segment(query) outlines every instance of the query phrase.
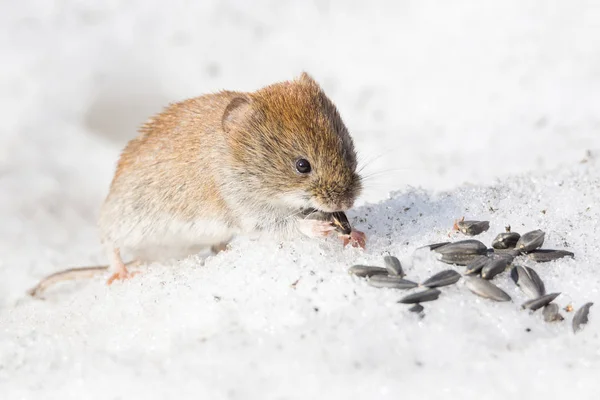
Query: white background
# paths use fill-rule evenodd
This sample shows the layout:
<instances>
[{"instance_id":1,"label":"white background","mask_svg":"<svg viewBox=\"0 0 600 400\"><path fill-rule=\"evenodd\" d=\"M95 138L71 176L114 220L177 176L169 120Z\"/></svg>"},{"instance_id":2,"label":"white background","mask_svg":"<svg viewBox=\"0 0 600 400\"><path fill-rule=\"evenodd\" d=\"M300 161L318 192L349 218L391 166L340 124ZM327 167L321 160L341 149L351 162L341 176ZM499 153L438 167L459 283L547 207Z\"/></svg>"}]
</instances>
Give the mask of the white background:
<instances>
[{"instance_id":1,"label":"white background","mask_svg":"<svg viewBox=\"0 0 600 400\"><path fill-rule=\"evenodd\" d=\"M0 4L0 398L13 398L233 398L428 398L434 395L457 398L598 398L597 378L600 371L599 319L593 306L588 327L576 337L570 330L571 313L563 324L550 325L518 308L524 297L504 275L495 279L516 301L499 305L473 296L461 284L447 289L438 301L427 306L423 321L395 302L403 293L375 289L345 274L348 266L358 262L379 263L387 251L400 256L411 279L420 280L447 267L414 251L419 245L445 240L455 217L490 219L492 228L480 239L487 243L508 224L522 233L539 227L548 232L546 247L569 248L578 258L535 267L551 291L561 291L560 306L600 300L598 288L600 187L600 8L598 2L530 1L475 2L393 1L110 1L106 2L30 0ZM335 241L251 242L240 237L229 252L205 261L195 258L167 265L151 265L136 279L107 288L102 279L56 288L45 302L28 300L23 293L40 278L65 267L105 263L94 224L121 148L144 120L170 102L222 89L254 90L266 84L295 77L303 70L311 72L335 102L354 137L370 183L360 204L350 215L370 239L367 252L344 249Z\"/></svg>"}]
</instances>

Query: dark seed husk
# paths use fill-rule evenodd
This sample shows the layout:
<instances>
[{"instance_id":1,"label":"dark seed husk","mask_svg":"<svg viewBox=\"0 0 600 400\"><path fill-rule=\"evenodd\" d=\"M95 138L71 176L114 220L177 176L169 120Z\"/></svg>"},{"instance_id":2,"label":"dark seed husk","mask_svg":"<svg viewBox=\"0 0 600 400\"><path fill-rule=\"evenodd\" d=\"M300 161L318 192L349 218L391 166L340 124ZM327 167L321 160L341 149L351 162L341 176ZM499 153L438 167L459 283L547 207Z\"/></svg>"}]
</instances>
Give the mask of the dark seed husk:
<instances>
[{"instance_id":1,"label":"dark seed husk","mask_svg":"<svg viewBox=\"0 0 600 400\"><path fill-rule=\"evenodd\" d=\"M467 221L461 220L456 223L457 228L458 226L459 231L466 235L473 236L483 233L489 229L489 221Z\"/></svg>"},{"instance_id":2,"label":"dark seed husk","mask_svg":"<svg viewBox=\"0 0 600 400\"><path fill-rule=\"evenodd\" d=\"M589 308L595 303L589 302L581 307L575 314L573 318L572 324L573 330L576 333L582 329L584 325L588 323Z\"/></svg>"},{"instance_id":3,"label":"dark seed husk","mask_svg":"<svg viewBox=\"0 0 600 400\"><path fill-rule=\"evenodd\" d=\"M544 295L536 299L530 300L522 304L522 309L529 309L535 311L545 306L553 301L561 293L552 293L550 294Z\"/></svg>"},{"instance_id":4,"label":"dark seed husk","mask_svg":"<svg viewBox=\"0 0 600 400\"><path fill-rule=\"evenodd\" d=\"M511 249L515 247L517 242L520 238L520 234L515 232L505 232L497 235L495 239L492 242L492 247L495 249Z\"/></svg>"},{"instance_id":5,"label":"dark seed husk","mask_svg":"<svg viewBox=\"0 0 600 400\"><path fill-rule=\"evenodd\" d=\"M487 247L480 241L473 239L469 239L446 244L433 250L440 254L458 254L456 253L465 254L479 255L487 253Z\"/></svg>"},{"instance_id":6,"label":"dark seed husk","mask_svg":"<svg viewBox=\"0 0 600 400\"><path fill-rule=\"evenodd\" d=\"M453 270L444 270L432 276L422 283L421 285L427 287L432 288L446 286L454 284L461 278L461 275L457 272Z\"/></svg>"},{"instance_id":7,"label":"dark seed husk","mask_svg":"<svg viewBox=\"0 0 600 400\"><path fill-rule=\"evenodd\" d=\"M487 248L481 241L470 239L472 240L466 240L450 243L433 250L440 255L439 260L450 264L467 265L474 260L477 256L487 254Z\"/></svg>"},{"instance_id":8,"label":"dark seed husk","mask_svg":"<svg viewBox=\"0 0 600 400\"><path fill-rule=\"evenodd\" d=\"M487 280L477 277L466 277L466 284L467 288L475 294L480 296L486 298L496 301L510 301L511 297L505 292Z\"/></svg>"},{"instance_id":9,"label":"dark seed husk","mask_svg":"<svg viewBox=\"0 0 600 400\"><path fill-rule=\"evenodd\" d=\"M540 279L538 283L537 279L540 277L532 270L536 277L535 279L529 270L521 266L515 266L511 271L511 278L515 283L525 294L528 298L532 299L536 299L545 294L545 289Z\"/></svg>"},{"instance_id":10,"label":"dark seed husk","mask_svg":"<svg viewBox=\"0 0 600 400\"><path fill-rule=\"evenodd\" d=\"M393 256L385 256L384 259L384 263L386 268L390 275L393 275L403 277L405 276L401 263L397 257Z\"/></svg>"},{"instance_id":11,"label":"dark seed husk","mask_svg":"<svg viewBox=\"0 0 600 400\"><path fill-rule=\"evenodd\" d=\"M443 254L438 257L438 260L448 264L455 265L460 265L465 266L469 264L474 261L474 259L479 256L477 255L454 254Z\"/></svg>"},{"instance_id":12,"label":"dark seed husk","mask_svg":"<svg viewBox=\"0 0 600 400\"><path fill-rule=\"evenodd\" d=\"M535 284L536 284L539 290L540 295L545 295L546 293L545 285L535 270L529 267L525 267L526 270Z\"/></svg>"},{"instance_id":13,"label":"dark seed husk","mask_svg":"<svg viewBox=\"0 0 600 400\"><path fill-rule=\"evenodd\" d=\"M482 268L481 273L482 278L487 279L491 279L497 275L505 271L509 263L509 259L502 257L493 258Z\"/></svg>"},{"instance_id":14,"label":"dark seed husk","mask_svg":"<svg viewBox=\"0 0 600 400\"><path fill-rule=\"evenodd\" d=\"M340 212L332 212L332 223L336 228L337 231L343 234L348 235L352 233L352 228L346 215L344 212L338 211Z\"/></svg>"},{"instance_id":15,"label":"dark seed husk","mask_svg":"<svg viewBox=\"0 0 600 400\"><path fill-rule=\"evenodd\" d=\"M415 293L404 297L398 301L398 303L411 304L437 300L441 292L437 289L427 289L427 290Z\"/></svg>"},{"instance_id":16,"label":"dark seed husk","mask_svg":"<svg viewBox=\"0 0 600 400\"><path fill-rule=\"evenodd\" d=\"M509 251L505 251L495 252L497 251L492 252L489 256L495 259L497 259L501 258L506 260L508 264L512 264L515 258L519 254L514 251L515 250L511 250Z\"/></svg>"},{"instance_id":17,"label":"dark seed husk","mask_svg":"<svg viewBox=\"0 0 600 400\"><path fill-rule=\"evenodd\" d=\"M550 303L543 308L543 316L545 321L548 322L556 322L563 321L564 317L560 314L558 305L554 303Z\"/></svg>"},{"instance_id":18,"label":"dark seed husk","mask_svg":"<svg viewBox=\"0 0 600 400\"><path fill-rule=\"evenodd\" d=\"M420 313L424 311L424 307L421 304L417 303L411 307L410 306L409 311L416 313Z\"/></svg>"},{"instance_id":19,"label":"dark seed husk","mask_svg":"<svg viewBox=\"0 0 600 400\"><path fill-rule=\"evenodd\" d=\"M522 235L518 241L515 247L518 250L522 252L528 252L536 249L542 246L544 242L545 234L542 230L535 230Z\"/></svg>"},{"instance_id":20,"label":"dark seed husk","mask_svg":"<svg viewBox=\"0 0 600 400\"><path fill-rule=\"evenodd\" d=\"M420 247L419 249L427 248L432 251L437 249L450 243L451 242L439 242L441 243L436 243Z\"/></svg>"},{"instance_id":21,"label":"dark seed husk","mask_svg":"<svg viewBox=\"0 0 600 400\"><path fill-rule=\"evenodd\" d=\"M562 250L538 249L528 253L528 257L534 261L539 262L548 262L556 260L565 257L574 257L574 253L568 251Z\"/></svg>"},{"instance_id":22,"label":"dark seed husk","mask_svg":"<svg viewBox=\"0 0 600 400\"><path fill-rule=\"evenodd\" d=\"M414 288L419 285L414 282L404 279L399 276L375 275L371 276L368 282L371 286L381 288L408 289Z\"/></svg>"},{"instance_id":23,"label":"dark seed husk","mask_svg":"<svg viewBox=\"0 0 600 400\"><path fill-rule=\"evenodd\" d=\"M467 275L472 275L479 274L483 268L490 260L491 259L487 256L478 256L472 260L472 262L467 265L465 273Z\"/></svg>"},{"instance_id":24,"label":"dark seed husk","mask_svg":"<svg viewBox=\"0 0 600 400\"><path fill-rule=\"evenodd\" d=\"M319 211L313 208L303 210L303 214L305 218L323 221L329 221L335 227L336 231L344 235L348 235L352 232L352 228L346 215L344 212L335 212L331 213Z\"/></svg>"},{"instance_id":25,"label":"dark seed husk","mask_svg":"<svg viewBox=\"0 0 600 400\"><path fill-rule=\"evenodd\" d=\"M355 265L349 268L348 273L360 277L370 277L376 275L387 275L388 273L387 269L373 266L359 265Z\"/></svg>"}]
</instances>

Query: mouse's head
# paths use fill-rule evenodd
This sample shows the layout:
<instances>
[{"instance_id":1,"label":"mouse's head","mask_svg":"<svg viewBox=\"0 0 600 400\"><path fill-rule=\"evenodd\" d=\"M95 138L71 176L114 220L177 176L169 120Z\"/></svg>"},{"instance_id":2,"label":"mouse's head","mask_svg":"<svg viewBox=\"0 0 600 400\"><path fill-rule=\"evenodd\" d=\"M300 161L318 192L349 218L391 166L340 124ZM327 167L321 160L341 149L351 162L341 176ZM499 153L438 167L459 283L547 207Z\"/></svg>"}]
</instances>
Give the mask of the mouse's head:
<instances>
[{"instance_id":1,"label":"mouse's head","mask_svg":"<svg viewBox=\"0 0 600 400\"><path fill-rule=\"evenodd\" d=\"M278 83L264 88L256 92L234 98L224 112L222 124L228 138L231 161L236 179L251 193L266 199L274 206L292 209L313 208L329 212L348 210L352 205L362 189L360 176L356 172L357 162L353 142L335 106L318 85L308 74L304 73L295 81Z\"/></svg>"}]
</instances>

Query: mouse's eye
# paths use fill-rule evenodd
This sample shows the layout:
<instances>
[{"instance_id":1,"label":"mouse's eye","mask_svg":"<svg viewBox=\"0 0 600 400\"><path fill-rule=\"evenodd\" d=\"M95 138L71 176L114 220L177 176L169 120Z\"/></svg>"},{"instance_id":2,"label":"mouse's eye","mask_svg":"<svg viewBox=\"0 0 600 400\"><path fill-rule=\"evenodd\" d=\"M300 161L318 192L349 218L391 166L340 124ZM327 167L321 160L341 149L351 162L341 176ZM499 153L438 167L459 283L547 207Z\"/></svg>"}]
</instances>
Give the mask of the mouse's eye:
<instances>
[{"instance_id":1,"label":"mouse's eye","mask_svg":"<svg viewBox=\"0 0 600 400\"><path fill-rule=\"evenodd\" d=\"M299 173L306 174L310 172L311 170L311 166L308 160L304 159L300 159L296 161L296 169Z\"/></svg>"}]
</instances>

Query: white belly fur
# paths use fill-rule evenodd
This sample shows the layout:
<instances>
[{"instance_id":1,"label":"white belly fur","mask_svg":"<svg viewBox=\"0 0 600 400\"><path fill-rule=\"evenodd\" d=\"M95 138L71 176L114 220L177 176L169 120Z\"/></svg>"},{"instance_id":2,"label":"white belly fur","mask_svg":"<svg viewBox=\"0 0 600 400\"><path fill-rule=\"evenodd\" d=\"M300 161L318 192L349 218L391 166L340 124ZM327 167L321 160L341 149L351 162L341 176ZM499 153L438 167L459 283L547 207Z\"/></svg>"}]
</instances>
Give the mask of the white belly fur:
<instances>
[{"instance_id":1,"label":"white belly fur","mask_svg":"<svg viewBox=\"0 0 600 400\"><path fill-rule=\"evenodd\" d=\"M214 245L229 241L238 231L219 220L209 220L183 221L174 219L170 217L165 218L143 219L150 222L141 222L132 227L121 226L129 232L122 231L116 244L124 251L130 252L135 255L139 255L146 259L159 259L194 253ZM158 257L164 253L165 257Z\"/></svg>"}]
</instances>

